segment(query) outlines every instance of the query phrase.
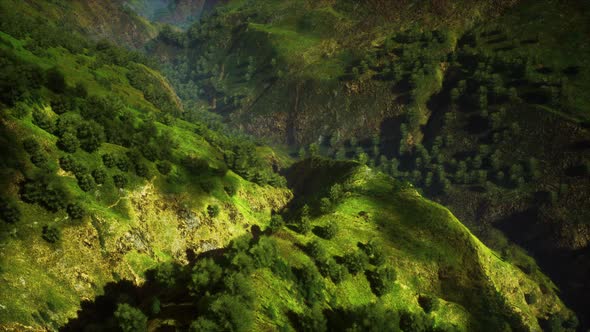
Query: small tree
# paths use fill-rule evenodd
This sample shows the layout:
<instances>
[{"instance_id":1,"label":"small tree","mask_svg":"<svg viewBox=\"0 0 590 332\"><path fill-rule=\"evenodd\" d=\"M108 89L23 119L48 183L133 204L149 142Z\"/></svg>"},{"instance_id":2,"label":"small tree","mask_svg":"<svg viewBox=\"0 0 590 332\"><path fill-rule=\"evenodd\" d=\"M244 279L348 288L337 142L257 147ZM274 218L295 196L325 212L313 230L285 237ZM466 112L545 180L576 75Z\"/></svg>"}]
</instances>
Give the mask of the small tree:
<instances>
[{"instance_id":1,"label":"small tree","mask_svg":"<svg viewBox=\"0 0 590 332\"><path fill-rule=\"evenodd\" d=\"M333 239L337 234L339 230L339 226L336 222L332 221L333 222L330 222L325 226L320 229L320 233L319 234L322 238L327 239Z\"/></svg>"},{"instance_id":2,"label":"small tree","mask_svg":"<svg viewBox=\"0 0 590 332\"><path fill-rule=\"evenodd\" d=\"M110 168L114 167L116 165L116 161L115 157L111 154L109 153L107 153L102 155L102 160L105 167Z\"/></svg>"},{"instance_id":3,"label":"small tree","mask_svg":"<svg viewBox=\"0 0 590 332\"><path fill-rule=\"evenodd\" d=\"M76 176L78 184L78 185L83 191L88 192L94 189L95 188L95 184L93 178L90 174L81 174Z\"/></svg>"},{"instance_id":4,"label":"small tree","mask_svg":"<svg viewBox=\"0 0 590 332\"><path fill-rule=\"evenodd\" d=\"M364 270L365 264L365 259L364 255L361 254L363 253L355 252L350 252L344 256L344 264L347 268L350 273L354 275L355 275Z\"/></svg>"},{"instance_id":5,"label":"small tree","mask_svg":"<svg viewBox=\"0 0 590 332\"><path fill-rule=\"evenodd\" d=\"M125 188L127 185L128 181L126 177L124 175L120 174L117 174L113 176L113 181L116 187L119 188Z\"/></svg>"},{"instance_id":6,"label":"small tree","mask_svg":"<svg viewBox=\"0 0 590 332\"><path fill-rule=\"evenodd\" d=\"M64 93L66 89L67 85L66 84L64 75L56 66L47 70L46 75L46 84L49 89L56 93Z\"/></svg>"},{"instance_id":7,"label":"small tree","mask_svg":"<svg viewBox=\"0 0 590 332\"><path fill-rule=\"evenodd\" d=\"M220 209L218 205L208 205L207 210L207 212L210 218L214 218L218 216L220 212Z\"/></svg>"},{"instance_id":8,"label":"small tree","mask_svg":"<svg viewBox=\"0 0 590 332\"><path fill-rule=\"evenodd\" d=\"M102 169L96 169L92 171L92 177L93 177L96 184L100 185L105 183L107 175L106 171L105 171Z\"/></svg>"},{"instance_id":9,"label":"small tree","mask_svg":"<svg viewBox=\"0 0 590 332\"><path fill-rule=\"evenodd\" d=\"M114 316L120 329L124 332L139 332L147 330L147 317L141 310L130 305L125 303L119 303L116 310L114 313Z\"/></svg>"},{"instance_id":10,"label":"small tree","mask_svg":"<svg viewBox=\"0 0 590 332\"><path fill-rule=\"evenodd\" d=\"M63 134L63 135L59 140L58 138L57 144L58 148L63 151L69 153L74 153L80 146L80 144L77 138L74 134L70 132L67 132Z\"/></svg>"},{"instance_id":11,"label":"small tree","mask_svg":"<svg viewBox=\"0 0 590 332\"><path fill-rule=\"evenodd\" d=\"M332 203L329 198L325 197L320 199L320 212L324 214L325 214L329 213L332 207Z\"/></svg>"},{"instance_id":12,"label":"small tree","mask_svg":"<svg viewBox=\"0 0 590 332\"><path fill-rule=\"evenodd\" d=\"M60 232L59 228L52 226L44 225L42 231L42 238L46 241L50 243L55 243L59 241L61 236L61 232Z\"/></svg>"},{"instance_id":13,"label":"small tree","mask_svg":"<svg viewBox=\"0 0 590 332\"><path fill-rule=\"evenodd\" d=\"M82 219L85 215L86 213L83 207L78 203L72 203L68 205L67 209L67 213L69 217L73 220L78 220Z\"/></svg>"},{"instance_id":14,"label":"small tree","mask_svg":"<svg viewBox=\"0 0 590 332\"><path fill-rule=\"evenodd\" d=\"M19 221L21 217L21 213L17 206L14 206L16 205L10 203L7 199L2 198L1 200L0 198L0 219L1 219L8 223L15 223Z\"/></svg>"},{"instance_id":15,"label":"small tree","mask_svg":"<svg viewBox=\"0 0 590 332\"><path fill-rule=\"evenodd\" d=\"M171 172L172 168L172 164L168 161L164 161L157 163L157 168L160 173L164 175L168 175Z\"/></svg>"},{"instance_id":16,"label":"small tree","mask_svg":"<svg viewBox=\"0 0 590 332\"><path fill-rule=\"evenodd\" d=\"M284 221L281 215L275 214L274 213L271 217L269 228L272 233L274 233L280 230L284 225Z\"/></svg>"}]
</instances>

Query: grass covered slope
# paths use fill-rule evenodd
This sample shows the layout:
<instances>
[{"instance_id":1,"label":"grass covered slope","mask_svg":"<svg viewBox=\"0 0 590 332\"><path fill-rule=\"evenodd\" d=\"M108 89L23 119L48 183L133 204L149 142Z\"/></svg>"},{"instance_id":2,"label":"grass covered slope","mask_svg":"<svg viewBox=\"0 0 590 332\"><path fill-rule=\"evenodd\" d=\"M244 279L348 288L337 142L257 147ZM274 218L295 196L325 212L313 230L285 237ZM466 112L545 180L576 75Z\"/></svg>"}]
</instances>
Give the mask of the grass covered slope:
<instances>
[{"instance_id":1,"label":"grass covered slope","mask_svg":"<svg viewBox=\"0 0 590 332\"><path fill-rule=\"evenodd\" d=\"M64 48L57 39L42 49L35 47L37 40L15 37L0 31L0 59L3 69L0 79L0 138L3 158L0 162L0 272L2 283L0 290L0 329L57 329L75 315L82 299L91 299L103 292L103 286L109 281L128 280L139 285L145 278L145 271L164 262L186 262L192 255L227 245L232 238L242 235L253 225L264 226L269 220L271 211L279 209L287 203L292 193L281 185L284 180L272 171L271 165L281 168L273 152L256 146L244 137L237 143L223 133L211 130L199 122L188 122L178 117L183 114L180 102L164 78L156 71L147 67L142 57L105 43L87 42L74 49Z\"/></svg>"},{"instance_id":2,"label":"grass covered slope","mask_svg":"<svg viewBox=\"0 0 590 332\"><path fill-rule=\"evenodd\" d=\"M277 330L294 331L500 331L573 331L575 317L560 301L551 282L542 275L531 277L500 258L470 233L447 209L422 197L412 188L358 164L313 159L294 164L289 177L295 186L295 198L281 216L276 213L264 232L256 231L233 240L230 246L222 250L205 253L187 265L160 265L151 270L147 283L136 289L130 288L123 283L112 284L96 303L90 303L65 327L68 332L84 328L105 329L127 326L154 329L174 328L195 331L258 331ZM317 194L302 195L307 189Z\"/></svg>"}]
</instances>

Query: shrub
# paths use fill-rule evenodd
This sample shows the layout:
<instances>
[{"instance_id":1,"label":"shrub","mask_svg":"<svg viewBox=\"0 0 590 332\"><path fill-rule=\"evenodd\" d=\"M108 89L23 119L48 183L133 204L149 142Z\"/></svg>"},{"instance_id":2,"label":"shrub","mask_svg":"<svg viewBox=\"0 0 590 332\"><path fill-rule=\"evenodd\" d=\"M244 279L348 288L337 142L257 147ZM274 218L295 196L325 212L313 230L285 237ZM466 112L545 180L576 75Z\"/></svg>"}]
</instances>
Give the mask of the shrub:
<instances>
[{"instance_id":1,"label":"shrub","mask_svg":"<svg viewBox=\"0 0 590 332\"><path fill-rule=\"evenodd\" d=\"M281 215L275 214L271 216L271 218L269 228L270 232L273 233L274 233L280 230L284 225L285 224L283 219Z\"/></svg>"},{"instance_id":2,"label":"shrub","mask_svg":"<svg viewBox=\"0 0 590 332\"><path fill-rule=\"evenodd\" d=\"M238 184L233 182L229 182L224 185L224 190L227 194L229 197L233 196L237 193L238 189Z\"/></svg>"},{"instance_id":3,"label":"shrub","mask_svg":"<svg viewBox=\"0 0 590 332\"><path fill-rule=\"evenodd\" d=\"M149 179L150 173L149 175L149 170L148 166L144 163L140 162L135 165L135 172L139 177L143 177L144 178Z\"/></svg>"},{"instance_id":4,"label":"shrub","mask_svg":"<svg viewBox=\"0 0 590 332\"><path fill-rule=\"evenodd\" d=\"M223 270L220 266L216 264L214 260L210 258L205 258L200 260L194 265L190 279L189 283L188 288L191 292L191 294L195 295L201 293L206 290L214 291L215 287L220 281L223 274Z\"/></svg>"},{"instance_id":5,"label":"shrub","mask_svg":"<svg viewBox=\"0 0 590 332\"><path fill-rule=\"evenodd\" d=\"M0 200L0 219L1 219L8 223L15 223L19 221L21 217L21 213L17 206L14 206L16 205L10 203L8 199L2 198Z\"/></svg>"},{"instance_id":6,"label":"shrub","mask_svg":"<svg viewBox=\"0 0 590 332\"><path fill-rule=\"evenodd\" d=\"M374 271L368 272L367 274L372 290L377 296L381 296L387 293L391 288L396 278L396 274L394 269L388 266L378 268Z\"/></svg>"},{"instance_id":7,"label":"shrub","mask_svg":"<svg viewBox=\"0 0 590 332\"><path fill-rule=\"evenodd\" d=\"M320 199L320 212L324 214L325 214L329 213L332 207L332 204L329 198L325 197Z\"/></svg>"},{"instance_id":8,"label":"shrub","mask_svg":"<svg viewBox=\"0 0 590 332\"><path fill-rule=\"evenodd\" d=\"M315 304L311 309L307 309L304 315L300 318L301 328L302 331L317 332L323 332L328 330L327 325L327 320L323 313L320 304Z\"/></svg>"},{"instance_id":9,"label":"shrub","mask_svg":"<svg viewBox=\"0 0 590 332\"><path fill-rule=\"evenodd\" d=\"M42 238L46 241L50 243L55 243L59 241L61 236L61 233L59 229L53 226L51 226L45 225L42 230Z\"/></svg>"},{"instance_id":10,"label":"shrub","mask_svg":"<svg viewBox=\"0 0 590 332\"><path fill-rule=\"evenodd\" d=\"M364 255L361 254L363 253L356 252L352 252L347 254L343 257L344 264L348 270L351 274L355 275L364 270L365 264L365 259Z\"/></svg>"},{"instance_id":11,"label":"shrub","mask_svg":"<svg viewBox=\"0 0 590 332\"><path fill-rule=\"evenodd\" d=\"M86 173L87 174L80 174L76 175L77 180L79 188L86 192L93 190L95 187L94 181L91 175Z\"/></svg>"},{"instance_id":12,"label":"shrub","mask_svg":"<svg viewBox=\"0 0 590 332\"><path fill-rule=\"evenodd\" d=\"M105 136L103 127L99 124L93 121L89 121L82 124L78 127L77 132L77 137L80 142L80 146L86 151L90 153L96 151L105 140Z\"/></svg>"},{"instance_id":13,"label":"shrub","mask_svg":"<svg viewBox=\"0 0 590 332\"><path fill-rule=\"evenodd\" d=\"M54 131L54 127L55 127L53 120L46 114L43 111L39 110L35 110L33 113L33 123L39 127L40 128L50 133Z\"/></svg>"},{"instance_id":14,"label":"shrub","mask_svg":"<svg viewBox=\"0 0 590 332\"><path fill-rule=\"evenodd\" d=\"M438 299L435 297L428 295L420 295L418 298L418 302L424 311L424 312L429 313L435 310L438 306Z\"/></svg>"},{"instance_id":15,"label":"shrub","mask_svg":"<svg viewBox=\"0 0 590 332\"><path fill-rule=\"evenodd\" d=\"M30 159L33 164L38 167L43 167L44 165L48 160L48 158L46 154L40 151L39 151L32 155Z\"/></svg>"},{"instance_id":16,"label":"shrub","mask_svg":"<svg viewBox=\"0 0 590 332\"><path fill-rule=\"evenodd\" d=\"M49 178L28 179L23 185L21 189L21 197L23 201L30 203L36 203L52 212L56 212L61 209L65 208L67 200L67 194L60 184L53 179Z\"/></svg>"},{"instance_id":17,"label":"shrub","mask_svg":"<svg viewBox=\"0 0 590 332\"><path fill-rule=\"evenodd\" d=\"M67 210L66 210L69 217L73 220L79 220L83 218L85 216L86 212L82 206L80 204L76 203L72 203L68 205Z\"/></svg>"},{"instance_id":18,"label":"shrub","mask_svg":"<svg viewBox=\"0 0 590 332\"><path fill-rule=\"evenodd\" d=\"M172 164L168 161L157 162L157 168L160 173L164 175L168 175L171 172L172 168Z\"/></svg>"},{"instance_id":19,"label":"shrub","mask_svg":"<svg viewBox=\"0 0 590 332\"><path fill-rule=\"evenodd\" d=\"M47 70L45 74L46 80L46 86L51 90L56 93L61 93L65 92L67 86L65 80L64 75L58 68L54 67Z\"/></svg>"},{"instance_id":20,"label":"shrub","mask_svg":"<svg viewBox=\"0 0 590 332\"><path fill-rule=\"evenodd\" d=\"M220 212L220 209L218 205L208 205L207 210L207 214L208 214L210 218L214 218L218 216Z\"/></svg>"},{"instance_id":21,"label":"shrub","mask_svg":"<svg viewBox=\"0 0 590 332\"><path fill-rule=\"evenodd\" d=\"M319 236L325 239L330 239L334 238L337 234L339 230L339 226L336 222L332 221L333 222L330 222L325 226L319 229Z\"/></svg>"},{"instance_id":22,"label":"shrub","mask_svg":"<svg viewBox=\"0 0 590 332\"><path fill-rule=\"evenodd\" d=\"M116 165L116 161L115 157L111 154L109 153L107 153L102 155L102 160L105 167L110 168L114 167Z\"/></svg>"},{"instance_id":23,"label":"shrub","mask_svg":"<svg viewBox=\"0 0 590 332\"><path fill-rule=\"evenodd\" d=\"M59 164L62 169L63 170L67 172L73 172L76 167L76 162L72 156L71 155L67 155L62 157L59 159Z\"/></svg>"},{"instance_id":24,"label":"shrub","mask_svg":"<svg viewBox=\"0 0 590 332\"><path fill-rule=\"evenodd\" d=\"M79 97L80 98L85 98L89 95L88 94L87 88L85 84L81 82L77 82L75 86L73 91L75 96Z\"/></svg>"},{"instance_id":25,"label":"shrub","mask_svg":"<svg viewBox=\"0 0 590 332\"><path fill-rule=\"evenodd\" d=\"M58 138L57 144L58 148L63 151L69 153L74 153L79 148L80 144L76 136L69 132L67 132L63 134L63 135L59 140Z\"/></svg>"},{"instance_id":26,"label":"shrub","mask_svg":"<svg viewBox=\"0 0 590 332\"><path fill-rule=\"evenodd\" d=\"M119 188L124 188L127 186L128 182L127 178L122 174L117 174L113 176L113 181L116 187Z\"/></svg>"},{"instance_id":27,"label":"shrub","mask_svg":"<svg viewBox=\"0 0 590 332\"><path fill-rule=\"evenodd\" d=\"M527 304L531 305L536 303L537 301L537 297L535 293L527 293L529 294L525 294L525 300Z\"/></svg>"},{"instance_id":28,"label":"shrub","mask_svg":"<svg viewBox=\"0 0 590 332\"><path fill-rule=\"evenodd\" d=\"M67 112L70 108L70 104L67 98L63 96L59 96L51 100L50 104L53 111L54 112L59 115Z\"/></svg>"},{"instance_id":29,"label":"shrub","mask_svg":"<svg viewBox=\"0 0 590 332\"><path fill-rule=\"evenodd\" d=\"M165 263L159 265L156 269L154 276L156 282L166 287L173 287L176 283L176 274L179 272L175 264L169 263Z\"/></svg>"},{"instance_id":30,"label":"shrub","mask_svg":"<svg viewBox=\"0 0 590 332\"><path fill-rule=\"evenodd\" d=\"M119 156L115 161L117 168L123 172L127 172L129 169L131 165L129 159L125 156Z\"/></svg>"},{"instance_id":31,"label":"shrub","mask_svg":"<svg viewBox=\"0 0 590 332\"><path fill-rule=\"evenodd\" d=\"M327 253L325 249L321 243L317 240L313 240L307 244L306 250L310 257L314 259L316 261L325 261L327 257Z\"/></svg>"},{"instance_id":32,"label":"shrub","mask_svg":"<svg viewBox=\"0 0 590 332\"><path fill-rule=\"evenodd\" d=\"M39 143L33 138L28 138L23 140L23 147L25 151L31 155L33 155L39 151L41 147Z\"/></svg>"},{"instance_id":33,"label":"shrub","mask_svg":"<svg viewBox=\"0 0 590 332\"><path fill-rule=\"evenodd\" d=\"M120 329L124 332L132 332L147 331L147 317L141 310L129 305L130 304L123 303L118 305L114 315L115 319Z\"/></svg>"},{"instance_id":34,"label":"shrub","mask_svg":"<svg viewBox=\"0 0 590 332\"><path fill-rule=\"evenodd\" d=\"M92 171L92 176L94 179L95 183L100 185L105 183L107 175L106 171L105 171L102 169L96 169Z\"/></svg>"}]
</instances>

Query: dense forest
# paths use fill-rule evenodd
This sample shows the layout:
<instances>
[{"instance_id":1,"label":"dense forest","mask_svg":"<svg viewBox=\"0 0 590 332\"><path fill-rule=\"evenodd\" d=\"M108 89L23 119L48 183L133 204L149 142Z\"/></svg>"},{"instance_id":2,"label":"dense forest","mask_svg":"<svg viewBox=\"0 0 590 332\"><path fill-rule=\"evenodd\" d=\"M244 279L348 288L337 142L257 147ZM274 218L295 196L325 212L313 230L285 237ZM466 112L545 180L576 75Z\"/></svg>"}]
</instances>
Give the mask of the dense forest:
<instances>
[{"instance_id":1,"label":"dense forest","mask_svg":"<svg viewBox=\"0 0 590 332\"><path fill-rule=\"evenodd\" d=\"M462 4L448 2L376 1L236 0L226 1L0 1L0 330L125 331L579 331L589 328L590 171L589 55L590 7L574 1L474 1Z\"/></svg>"}]
</instances>

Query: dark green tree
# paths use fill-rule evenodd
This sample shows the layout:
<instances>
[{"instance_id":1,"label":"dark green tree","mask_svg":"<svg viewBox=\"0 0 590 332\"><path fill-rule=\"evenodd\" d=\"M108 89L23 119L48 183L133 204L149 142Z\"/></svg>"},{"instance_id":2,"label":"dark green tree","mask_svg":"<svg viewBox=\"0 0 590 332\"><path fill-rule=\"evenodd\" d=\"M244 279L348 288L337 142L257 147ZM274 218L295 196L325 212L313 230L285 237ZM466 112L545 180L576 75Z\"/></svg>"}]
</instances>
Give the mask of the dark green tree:
<instances>
[{"instance_id":1,"label":"dark green tree","mask_svg":"<svg viewBox=\"0 0 590 332\"><path fill-rule=\"evenodd\" d=\"M120 329L124 332L142 332L147 331L147 317L141 310L130 305L125 303L120 303L114 313L114 317Z\"/></svg>"}]
</instances>

